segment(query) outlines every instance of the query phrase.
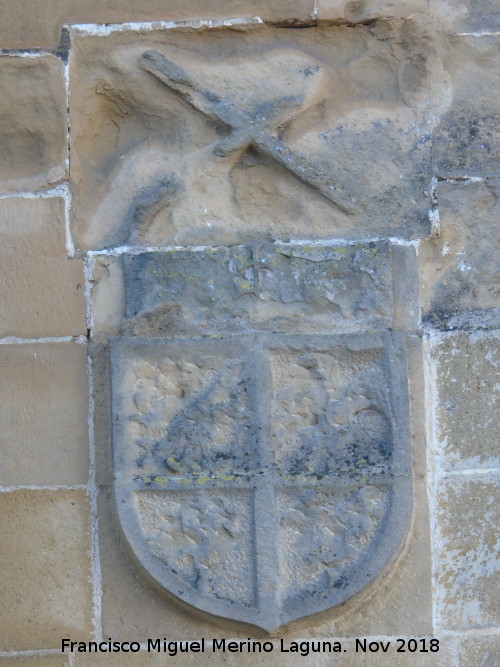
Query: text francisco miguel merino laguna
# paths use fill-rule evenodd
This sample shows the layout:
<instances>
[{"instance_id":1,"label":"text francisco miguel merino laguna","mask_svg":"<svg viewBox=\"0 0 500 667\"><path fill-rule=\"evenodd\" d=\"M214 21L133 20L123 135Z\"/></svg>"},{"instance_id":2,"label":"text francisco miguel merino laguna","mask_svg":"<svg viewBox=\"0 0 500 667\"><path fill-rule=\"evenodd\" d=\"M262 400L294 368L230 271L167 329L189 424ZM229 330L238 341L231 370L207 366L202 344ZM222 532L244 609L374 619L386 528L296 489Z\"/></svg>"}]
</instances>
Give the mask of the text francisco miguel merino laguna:
<instances>
[{"instance_id":1,"label":"text francisco miguel merino laguna","mask_svg":"<svg viewBox=\"0 0 500 667\"><path fill-rule=\"evenodd\" d=\"M165 653L172 657L180 653L230 652L235 653L270 653L279 648L280 653L296 653L305 657L311 653L337 653L344 652L339 641L319 641L319 640L291 642L286 645L282 638L278 646L269 641L213 639L209 640L201 639L197 641L170 641L165 638L158 639L149 639L142 646L143 650L148 652ZM137 653L141 650L141 643L135 641L127 642L113 641L110 637L107 641L95 642L74 641L64 637L61 641L61 652L92 653Z\"/></svg>"}]
</instances>

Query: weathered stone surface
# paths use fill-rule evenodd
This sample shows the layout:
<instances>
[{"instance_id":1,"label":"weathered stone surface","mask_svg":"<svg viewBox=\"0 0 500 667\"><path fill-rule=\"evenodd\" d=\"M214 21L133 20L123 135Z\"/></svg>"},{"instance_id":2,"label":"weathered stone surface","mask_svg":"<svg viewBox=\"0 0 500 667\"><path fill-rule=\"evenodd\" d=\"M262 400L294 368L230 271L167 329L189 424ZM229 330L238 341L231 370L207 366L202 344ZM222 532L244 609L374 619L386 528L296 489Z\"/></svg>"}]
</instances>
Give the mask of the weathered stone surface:
<instances>
[{"instance_id":1,"label":"weathered stone surface","mask_svg":"<svg viewBox=\"0 0 500 667\"><path fill-rule=\"evenodd\" d=\"M101 665L109 667L137 667L138 664L143 665L161 666L165 664L165 654L161 654L149 653L145 650L138 653L100 654L76 654L74 665L88 666L92 667ZM183 660L189 666L189 656L187 661L185 656L167 659L170 665L183 664ZM200 662L200 654L191 657L193 664ZM203 660L208 662L212 656L208 655L202 655Z\"/></svg>"},{"instance_id":2,"label":"weathered stone surface","mask_svg":"<svg viewBox=\"0 0 500 667\"><path fill-rule=\"evenodd\" d=\"M67 110L64 71L64 66L61 60L50 54L33 58L0 55L0 140L2 147L0 154L0 192L29 191L50 187L66 176L67 143Z\"/></svg>"},{"instance_id":3,"label":"weathered stone surface","mask_svg":"<svg viewBox=\"0 0 500 667\"><path fill-rule=\"evenodd\" d=\"M446 469L471 469L500 467L500 458L498 448L498 422L497 417L500 412L500 331L447 334L436 341L431 353L435 363L438 400L436 408L437 432L434 455L440 467Z\"/></svg>"},{"instance_id":4,"label":"weathered stone surface","mask_svg":"<svg viewBox=\"0 0 500 667\"><path fill-rule=\"evenodd\" d=\"M297 622L286 636L289 639L305 638L356 637L389 635L394 637L407 636L430 636L433 632L432 609L431 553L430 548L429 525L425 483L418 479L415 483L414 516L410 532L403 550L386 578L382 581L377 582L367 596L355 597L344 605L318 619L312 628L310 621Z\"/></svg>"},{"instance_id":5,"label":"weathered stone surface","mask_svg":"<svg viewBox=\"0 0 500 667\"><path fill-rule=\"evenodd\" d=\"M500 177L500 128L499 105L497 91L500 86L500 43L497 37L459 37L450 41L445 60L445 67L449 71L453 85L449 109L441 117L432 141L433 164L436 175L442 178L460 178L467 176Z\"/></svg>"},{"instance_id":6,"label":"weathered stone surface","mask_svg":"<svg viewBox=\"0 0 500 667\"><path fill-rule=\"evenodd\" d=\"M87 482L89 465L87 423L88 393L85 345L73 343L0 345L0 420L3 426L0 436L0 485L9 486L20 485L83 484Z\"/></svg>"},{"instance_id":7,"label":"weathered stone surface","mask_svg":"<svg viewBox=\"0 0 500 667\"><path fill-rule=\"evenodd\" d=\"M248 331L254 328L271 331L324 332L383 328L391 323L393 314L392 289L392 262L391 249L388 243L327 246L276 245L269 243L194 251L173 251L166 253L147 253L123 257L126 295L124 329L136 333L189 333L233 331Z\"/></svg>"},{"instance_id":8,"label":"weathered stone surface","mask_svg":"<svg viewBox=\"0 0 500 667\"><path fill-rule=\"evenodd\" d=\"M500 308L500 269L498 259L500 251L500 232L497 222L500 211L500 180L490 180L486 182L467 182L443 183L437 188L441 222L441 235L439 240L422 247L419 259L423 269L422 298L426 320L441 329L454 329L457 325L467 328L481 327L498 326L500 319L494 312ZM479 311L491 308L490 317L483 316L480 312L469 321L459 316L466 311Z\"/></svg>"},{"instance_id":9,"label":"weathered stone surface","mask_svg":"<svg viewBox=\"0 0 500 667\"><path fill-rule=\"evenodd\" d=\"M439 22L448 30L460 33L463 32L473 32L477 34L497 32L500 28L500 11L497 0L439 0L439 2L433 3L430 7L431 12L439 17Z\"/></svg>"},{"instance_id":10,"label":"weathered stone surface","mask_svg":"<svg viewBox=\"0 0 500 667\"><path fill-rule=\"evenodd\" d=\"M111 636L119 641L127 641L132 637L144 643L150 637L164 637L167 629L168 635L178 640L195 640L202 636L209 637L240 636L238 630L225 624L225 629L185 609L181 609L177 603L156 594L152 594L151 587L137 576L137 568L133 566L123 547L123 540L114 520L111 493L104 488L100 493L98 509L100 524L100 552L102 576L106 584L103 590L102 604L103 632L105 636Z\"/></svg>"},{"instance_id":11,"label":"weathered stone surface","mask_svg":"<svg viewBox=\"0 0 500 667\"><path fill-rule=\"evenodd\" d=\"M396 236L419 239L429 234L430 133L438 111L447 106L449 82L441 64L443 45L415 20L407 22L383 21L370 26L317 28L306 30L260 28L244 33L208 30L195 32L168 30L146 33L120 32L103 37L75 34L70 66L73 139L72 172L75 180L76 240L81 248L99 248L132 243L161 246L175 244L229 244L264 239Z\"/></svg>"},{"instance_id":12,"label":"weathered stone surface","mask_svg":"<svg viewBox=\"0 0 500 667\"><path fill-rule=\"evenodd\" d=\"M222 20L238 18L250 19L257 16L267 20L293 24L311 19L314 5L313 0L287 0L286 5L280 0L204 0L202 7L197 0L139 0L133 4L125 0L107 0L106 4L97 0L44 0L43 4L36 0L18 0L14 3L7 0L0 0L0 7L3 21L0 27L0 48L54 47L58 45L63 25L87 23L91 24L162 21L197 21L201 19Z\"/></svg>"},{"instance_id":13,"label":"weathered stone surface","mask_svg":"<svg viewBox=\"0 0 500 667\"><path fill-rule=\"evenodd\" d=\"M86 334L83 268L81 260L68 260L65 249L65 201L59 197L47 198L12 198L0 200L0 300L2 304L2 316L0 322L0 337L13 335L29 338Z\"/></svg>"},{"instance_id":14,"label":"weathered stone surface","mask_svg":"<svg viewBox=\"0 0 500 667\"><path fill-rule=\"evenodd\" d=\"M114 341L112 356L115 490L118 514L128 543L141 567L162 587L192 605L215 615L243 620L271 630L287 622L338 604L364 588L391 560L406 531L410 508L411 479L409 469L407 419L401 350L386 337L365 335L348 337L300 336L231 337L219 339L128 339ZM224 557L229 551L239 554L237 560Z\"/></svg>"},{"instance_id":15,"label":"weathered stone surface","mask_svg":"<svg viewBox=\"0 0 500 667\"><path fill-rule=\"evenodd\" d=\"M122 327L125 311L125 285L123 273L123 258L106 255L93 257L91 261L91 285L92 333L94 337L102 333L115 334L119 333Z\"/></svg>"},{"instance_id":16,"label":"weathered stone surface","mask_svg":"<svg viewBox=\"0 0 500 667\"><path fill-rule=\"evenodd\" d=\"M0 657L0 667L69 667L69 657L67 656L52 654L47 655L33 655L31 656L21 655L9 657Z\"/></svg>"},{"instance_id":17,"label":"weathered stone surface","mask_svg":"<svg viewBox=\"0 0 500 667\"><path fill-rule=\"evenodd\" d=\"M114 430L127 456L116 468L131 483L127 517L136 516L143 545L162 568L178 572L177 587L242 610L257 609L285 610L289 618L317 609L316 600L332 585L359 581L363 557L384 574L343 604L281 627L275 634L289 640L346 637L343 656L204 654L206 664L403 665L497 665L499 617L497 594L498 457L495 428L500 304L498 208L500 157L498 33L500 12L493 0L290 0L205 0L107 0L0 0L0 47L56 46L62 23L93 22L93 28L71 28L75 44L70 57L71 118L67 117L63 68L70 40L64 32L58 58L35 53L0 58L0 228L0 336L66 336L89 333L94 373L94 421L97 484L113 484L110 441L118 386L129 402ZM41 649L40 655L0 656L1 664L164 664L164 655L69 657L42 652L66 634L87 640L101 631L99 614L91 625L87 509L82 493L5 491L0 496L4 647ZM0 347L4 447L0 447L0 484L80 483L87 479L85 346L74 343L13 345ZM263 636L257 629L195 612L157 596L127 560L124 537L102 501L92 531L101 540L103 635L124 639ZM67 176L67 120L72 129L72 229L78 249L130 246L88 257L89 323L84 318L82 262L65 259L63 201L4 202L4 194L48 188ZM394 456L411 442L407 415L392 400L410 387L414 449L414 511L400 551L386 517L410 503L396 497L411 467ZM354 637L431 636L442 635L439 654L356 654ZM107 346L109 334L129 337L122 345L147 350L124 382L115 366L111 407ZM386 362L393 348L373 345L355 331L402 330L413 351L407 375L404 355L394 354L395 381ZM423 424L431 424L439 494L428 493L434 516L430 553ZM420 307L432 341L430 416L417 398L429 389L420 379ZM215 19L214 29L99 26L99 22L193 19ZM221 27L223 19L257 14L275 25ZM196 655L166 659L173 664L201 664ZM390 535L377 560L372 545ZM416 280L413 249L420 260L421 280ZM117 482L116 501L128 497ZM435 601L431 604L431 554Z\"/></svg>"},{"instance_id":18,"label":"weathered stone surface","mask_svg":"<svg viewBox=\"0 0 500 667\"><path fill-rule=\"evenodd\" d=\"M319 20L343 20L350 23L360 23L380 18L394 17L409 18L418 13L424 14L428 12L428 3L424 0L399 0L397 3L392 0L347 0L317 0L316 5L316 14Z\"/></svg>"},{"instance_id":19,"label":"weathered stone surface","mask_svg":"<svg viewBox=\"0 0 500 667\"><path fill-rule=\"evenodd\" d=\"M0 527L3 538L0 542L0 557L2 565L0 620L2 627L0 650L15 650L58 647L62 636L91 636L91 603L88 525L88 510L85 493L80 491L30 491L0 492Z\"/></svg>"},{"instance_id":20,"label":"weathered stone surface","mask_svg":"<svg viewBox=\"0 0 500 667\"><path fill-rule=\"evenodd\" d=\"M414 330L419 318L417 273L414 247L394 246L386 242L357 243L330 245L256 243L244 246L149 252L122 256L98 255L91 259L92 335L127 333L146 335L168 335L251 331L255 330L326 333L379 329L388 326L397 329Z\"/></svg>"},{"instance_id":21,"label":"weathered stone surface","mask_svg":"<svg viewBox=\"0 0 500 667\"><path fill-rule=\"evenodd\" d=\"M96 471L96 483L98 487L111 485L113 478L112 463L111 428L110 370L108 345L104 342L93 340L91 344L91 352L93 367L93 396L94 400L93 423L95 443Z\"/></svg>"},{"instance_id":22,"label":"weathered stone surface","mask_svg":"<svg viewBox=\"0 0 500 667\"><path fill-rule=\"evenodd\" d=\"M500 583L500 564L498 558L498 525L500 518L500 476L491 474L470 478L466 477L444 482L438 490L438 505L437 510L438 536L435 560L437 588L436 593L439 628L455 630L497 627L500 621L500 609L498 595Z\"/></svg>"},{"instance_id":23,"label":"weathered stone surface","mask_svg":"<svg viewBox=\"0 0 500 667\"><path fill-rule=\"evenodd\" d=\"M459 667L474 667L478 666L485 667L497 667L500 663L500 639L498 635L490 637L476 637L463 641L460 646Z\"/></svg>"},{"instance_id":24,"label":"weathered stone surface","mask_svg":"<svg viewBox=\"0 0 500 667\"><path fill-rule=\"evenodd\" d=\"M417 488L416 505L417 516L411 539L391 577L375 590L372 596L350 610L342 610L338 618L316 622L313 629L294 629L293 633L285 633L285 641L316 638L382 636L381 631L393 636L432 635L432 617L429 530L426 512L426 490L421 486ZM200 637L240 637L244 639L255 634L245 628L241 633L230 626L224 630L178 606L151 593L150 589L138 578L127 561L110 516L109 501L104 491L99 505L100 527L100 546L103 580L107 582L103 594L103 633L125 641L132 636L143 642L149 637L165 636L164 628L168 626L168 636L184 640L195 640ZM446 642L442 641L441 656L446 655ZM238 655L239 660L245 660L244 656ZM399 654L401 660L405 655Z\"/></svg>"}]
</instances>

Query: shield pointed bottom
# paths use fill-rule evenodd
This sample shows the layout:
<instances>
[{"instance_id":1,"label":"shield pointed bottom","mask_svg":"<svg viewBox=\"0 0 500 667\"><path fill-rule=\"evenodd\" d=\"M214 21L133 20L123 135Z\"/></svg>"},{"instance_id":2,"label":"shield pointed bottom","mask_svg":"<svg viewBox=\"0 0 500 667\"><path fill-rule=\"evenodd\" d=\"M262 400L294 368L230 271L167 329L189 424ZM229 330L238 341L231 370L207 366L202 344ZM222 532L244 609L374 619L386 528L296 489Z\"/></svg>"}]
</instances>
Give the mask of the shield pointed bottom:
<instances>
[{"instance_id":1,"label":"shield pointed bottom","mask_svg":"<svg viewBox=\"0 0 500 667\"><path fill-rule=\"evenodd\" d=\"M395 557L407 531L412 509L412 488L408 451L406 380L395 371L393 361L403 352L396 337L383 334L338 336L258 335L211 339L121 339L112 342L115 492L117 513L124 534L138 564L157 587L182 602L212 615L253 625L270 632L293 621L342 604L368 586Z\"/></svg>"}]
</instances>

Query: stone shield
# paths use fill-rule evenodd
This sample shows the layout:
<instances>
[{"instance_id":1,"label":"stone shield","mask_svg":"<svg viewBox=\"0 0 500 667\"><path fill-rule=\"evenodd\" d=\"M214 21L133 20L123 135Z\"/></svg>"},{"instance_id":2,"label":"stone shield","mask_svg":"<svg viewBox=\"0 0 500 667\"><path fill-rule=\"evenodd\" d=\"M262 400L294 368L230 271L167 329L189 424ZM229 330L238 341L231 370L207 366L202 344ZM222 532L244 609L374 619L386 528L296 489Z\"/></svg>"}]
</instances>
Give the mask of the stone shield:
<instances>
[{"instance_id":1,"label":"stone shield","mask_svg":"<svg viewBox=\"0 0 500 667\"><path fill-rule=\"evenodd\" d=\"M270 631L289 622L340 605L366 587L390 565L404 539L411 515L412 489L405 337L390 330L366 333L323 334L249 330L241 324L240 330L206 335L128 336L111 340L113 436L116 508L121 528L136 562L155 586L187 604L214 615L248 623ZM131 287L129 305L139 299ZM151 294L149 286L140 288Z\"/></svg>"}]
</instances>

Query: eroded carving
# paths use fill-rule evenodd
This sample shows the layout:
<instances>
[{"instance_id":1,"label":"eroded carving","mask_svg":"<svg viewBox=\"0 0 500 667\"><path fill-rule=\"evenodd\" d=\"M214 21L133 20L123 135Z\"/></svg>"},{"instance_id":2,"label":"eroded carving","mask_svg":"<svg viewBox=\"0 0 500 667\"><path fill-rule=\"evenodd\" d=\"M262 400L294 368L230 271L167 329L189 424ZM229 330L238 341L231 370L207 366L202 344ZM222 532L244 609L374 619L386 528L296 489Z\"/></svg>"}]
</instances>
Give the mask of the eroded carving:
<instances>
[{"instance_id":1,"label":"eroded carving","mask_svg":"<svg viewBox=\"0 0 500 667\"><path fill-rule=\"evenodd\" d=\"M416 19L405 21L381 21L354 29L336 26L296 31L265 28L248 33L200 31L195 37L183 31L159 31L148 34L118 33L89 41L77 35L73 44L71 74L80 82L71 98L73 137L72 167L76 217L74 230L79 248L97 248L134 243L154 246L245 243L256 239L392 237L422 238L430 234L431 139L440 115L450 103L450 84L442 62L445 47Z\"/></svg>"},{"instance_id":2,"label":"eroded carving","mask_svg":"<svg viewBox=\"0 0 500 667\"><path fill-rule=\"evenodd\" d=\"M179 250L166 253L144 253L124 259L126 290L126 331L138 333L148 333L159 327L172 333L233 330L242 331L253 329L309 331L331 331L333 325L340 331L364 328L378 328L392 321L392 263L390 247L386 241L380 243L327 246L260 243L230 248L204 249L196 252Z\"/></svg>"},{"instance_id":3,"label":"eroded carving","mask_svg":"<svg viewBox=\"0 0 500 667\"><path fill-rule=\"evenodd\" d=\"M250 508L249 491L230 491L223 496L217 493L204 491L163 493L156 491L146 491L138 492L135 499L137 509L147 542L155 556L182 581L203 595L247 606L254 606L256 598L252 538L254 520ZM228 553L232 554L231 558L226 557Z\"/></svg>"},{"instance_id":4,"label":"eroded carving","mask_svg":"<svg viewBox=\"0 0 500 667\"><path fill-rule=\"evenodd\" d=\"M381 354L373 351L360 353L333 351L300 353L280 350L271 354L271 365L273 380L272 412L273 416L272 441L280 444L275 453L278 467L286 474L316 474L323 475L349 473L356 476L360 469L383 471L390 465L392 452L391 409L385 386Z\"/></svg>"},{"instance_id":5,"label":"eroded carving","mask_svg":"<svg viewBox=\"0 0 500 667\"><path fill-rule=\"evenodd\" d=\"M132 382L132 399L137 411L130 416L127 432L136 444L136 466L142 473L189 474L197 473L216 474L248 470L249 461L257 441L256 428L253 424L255 397L250 395L251 389L247 370L241 360L225 360L219 356L199 354L189 361L166 356L159 368L147 362L135 364L135 378Z\"/></svg>"},{"instance_id":6,"label":"eroded carving","mask_svg":"<svg viewBox=\"0 0 500 667\"><path fill-rule=\"evenodd\" d=\"M108 276L92 287L91 296L99 306L117 295L111 319L101 318L97 329L104 337L111 327L123 337L111 342L113 445L116 507L125 538L141 567L159 588L206 612L272 629L347 601L389 566L406 534L412 502L406 360L402 338L392 329L415 327L417 312L403 305L415 291L411 278L415 250L404 239L421 239L430 232L429 201L430 127L435 120L426 93L438 84L427 74L438 67L439 52L414 25L388 21L349 31L334 26L287 32L266 27L249 33L199 31L196 40L180 31L109 35L95 64L95 45L76 35L70 74L88 81L71 100L74 138L72 151L77 245L83 249L123 246L105 254L108 263L90 258L89 267ZM435 106L446 105L446 84L441 95ZM410 54L416 40L419 68Z\"/></svg>"},{"instance_id":7,"label":"eroded carving","mask_svg":"<svg viewBox=\"0 0 500 667\"><path fill-rule=\"evenodd\" d=\"M325 594L325 590L334 589L341 591L349 586L349 582L355 577L363 557L369 557L368 545L372 545L386 513L390 507L390 493L387 488L368 485L356 488L337 489L333 494L330 490L309 488L296 493L288 489L279 491L277 499L278 514L280 518L279 533L280 596L286 606L298 608L304 600L321 599Z\"/></svg>"},{"instance_id":8,"label":"eroded carving","mask_svg":"<svg viewBox=\"0 0 500 667\"><path fill-rule=\"evenodd\" d=\"M258 334L225 337L172 339L134 338L113 341L113 413L117 508L125 535L150 576L181 599L213 613L250 622L270 630L293 619L339 604L363 588L389 562L406 529L411 500L407 435L400 418L405 411L404 385L392 366L402 352L396 337L392 342L388 335L310 336Z\"/></svg>"},{"instance_id":9,"label":"eroded carving","mask_svg":"<svg viewBox=\"0 0 500 667\"><path fill-rule=\"evenodd\" d=\"M272 99L263 103L258 100L250 113L238 108L234 103L203 87L181 68L157 51L146 51L141 58L141 66L185 99L195 108L211 119L224 124L231 130L230 134L215 144L213 150L215 154L221 157L253 147L274 160L305 183L316 189L325 197L346 213L352 213L355 209L354 203L338 190L326 174L308 161L304 155L299 156L268 130L283 124L297 113L296 108L303 105L305 94L289 95ZM312 84L314 89L313 78L322 72L320 65L313 64L298 71L302 74L302 83Z\"/></svg>"}]
</instances>

